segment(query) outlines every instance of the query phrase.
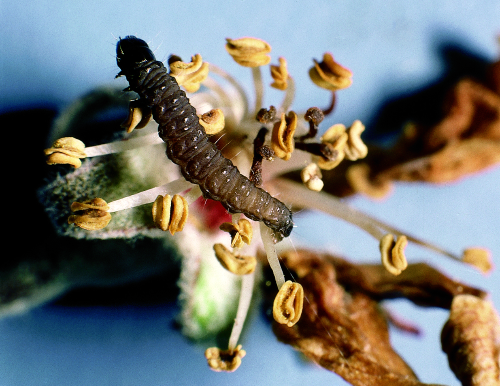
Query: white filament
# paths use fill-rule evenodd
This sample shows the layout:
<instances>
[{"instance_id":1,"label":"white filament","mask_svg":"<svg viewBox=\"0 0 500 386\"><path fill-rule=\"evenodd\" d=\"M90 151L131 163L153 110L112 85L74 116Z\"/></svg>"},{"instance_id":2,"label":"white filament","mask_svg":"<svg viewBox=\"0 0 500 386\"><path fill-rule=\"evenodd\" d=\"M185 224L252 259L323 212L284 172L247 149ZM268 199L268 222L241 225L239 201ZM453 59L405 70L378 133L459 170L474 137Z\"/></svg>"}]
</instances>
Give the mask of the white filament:
<instances>
[{"instance_id":1,"label":"white filament","mask_svg":"<svg viewBox=\"0 0 500 386\"><path fill-rule=\"evenodd\" d=\"M237 312L234 324L231 333L229 340L228 347L229 350L233 350L236 348L248 311L251 301L253 292L255 272L242 276L241 288Z\"/></svg>"},{"instance_id":2,"label":"white filament","mask_svg":"<svg viewBox=\"0 0 500 386\"><path fill-rule=\"evenodd\" d=\"M157 133L152 133L132 139L117 141L111 143L99 145L88 147L86 147L84 151L87 157L92 157L110 154L117 153L145 146L148 146L163 143L163 140L159 137Z\"/></svg>"},{"instance_id":3,"label":"white filament","mask_svg":"<svg viewBox=\"0 0 500 386\"><path fill-rule=\"evenodd\" d=\"M278 289L280 289L285 282L284 274L281 268L278 256L276 251L275 244L273 238L273 231L261 222L260 227L261 238L263 242L269 264L273 272Z\"/></svg>"},{"instance_id":4,"label":"white filament","mask_svg":"<svg viewBox=\"0 0 500 386\"><path fill-rule=\"evenodd\" d=\"M154 202L158 195L171 195L180 193L196 186L182 178L180 178L167 184L144 191L118 200L108 203L110 213L138 206L149 203Z\"/></svg>"}]
</instances>

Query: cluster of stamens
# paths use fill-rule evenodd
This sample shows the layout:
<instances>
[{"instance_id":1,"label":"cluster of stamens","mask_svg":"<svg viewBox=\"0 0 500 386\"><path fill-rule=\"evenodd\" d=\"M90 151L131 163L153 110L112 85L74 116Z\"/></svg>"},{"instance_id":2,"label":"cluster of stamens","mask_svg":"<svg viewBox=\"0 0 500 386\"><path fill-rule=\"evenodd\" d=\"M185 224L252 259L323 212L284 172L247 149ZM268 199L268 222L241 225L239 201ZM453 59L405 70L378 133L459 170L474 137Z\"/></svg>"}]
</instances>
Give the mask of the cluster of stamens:
<instances>
[{"instance_id":1,"label":"cluster of stamens","mask_svg":"<svg viewBox=\"0 0 500 386\"><path fill-rule=\"evenodd\" d=\"M379 240L382 262L389 272L399 275L407 266L404 249L408 240L456 258L456 256L415 238L405 236L397 230L354 210L332 196L322 192L323 184L321 170L331 170L345 159L353 161L366 157L368 149L360 138L365 126L357 120L347 129L343 124L334 124L315 142L320 124L333 107L336 91L351 86L351 72L335 62L330 54L325 54L322 62L316 61L309 73L314 83L332 93L332 107L326 111L313 107L301 115L289 109L295 92L293 79L288 73L285 58L279 58L279 65L271 65L272 87L286 92L280 108L262 108L264 89L260 67L269 63L271 47L264 41L251 38L236 39L227 39L226 49L240 65L250 67L255 84L256 101L254 110L249 109L246 96L240 94L244 107L243 116L238 123L243 127L250 126L256 129L253 152L244 161L249 165L249 179L259 186L265 182L262 175L263 161L279 158L288 162L296 149L310 154L310 160L303 169L301 175L304 186L284 179L277 182L281 201L299 207L319 209L357 225ZM200 188L181 178L165 185L108 203L99 198L71 205L71 210L76 213L69 217L68 222L87 230L103 229L110 221L112 212L153 202L152 212L154 224L159 228L172 234L182 231L188 220L188 206L202 196ZM242 288L235 322L227 350L211 348L205 352L209 366L217 371L235 371L245 353L237 343L251 299L257 258L240 253L241 249L252 243L254 228L249 220L233 216L233 222L221 224L220 229L230 234L230 249L219 242L214 245L215 256L224 268L242 278ZM260 235L279 290L273 306L273 315L277 322L292 327L300 320L304 294L301 284L285 280L276 251L274 233L264 225L260 223ZM125 141L85 148L84 144L73 138L59 139L47 152L49 164L69 164L76 168L80 167L82 158L104 155L162 142L155 133ZM197 91L202 83L209 89L217 83L208 76L209 70L223 77L240 90L238 83L228 74L216 67L203 62L200 55L194 55L191 63L185 63L175 56L169 60L171 74L189 92ZM223 109L229 112L232 125L236 117L229 104L230 98L222 93L219 87L213 87L215 93L228 105L210 110L198 116L208 135L239 129L228 126ZM133 101L130 105L129 116L123 125L128 134L137 128L145 127L151 118L151 110L140 101ZM485 265L488 258L477 253L468 252L468 262ZM243 153L232 160L236 163L247 153ZM270 140L265 138L271 130Z\"/></svg>"}]
</instances>

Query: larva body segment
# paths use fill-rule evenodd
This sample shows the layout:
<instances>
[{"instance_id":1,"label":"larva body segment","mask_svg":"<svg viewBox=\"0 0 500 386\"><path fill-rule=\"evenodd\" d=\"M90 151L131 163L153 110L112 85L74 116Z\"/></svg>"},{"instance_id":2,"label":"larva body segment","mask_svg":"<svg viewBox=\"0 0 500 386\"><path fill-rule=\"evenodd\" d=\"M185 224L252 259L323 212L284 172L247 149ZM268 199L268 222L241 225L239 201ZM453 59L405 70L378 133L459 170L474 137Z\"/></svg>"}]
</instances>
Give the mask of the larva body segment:
<instances>
[{"instance_id":1,"label":"larva body segment","mask_svg":"<svg viewBox=\"0 0 500 386\"><path fill-rule=\"evenodd\" d=\"M118 76L125 75L130 85L130 89L138 93L142 101L153 110L153 117L159 125L159 135L167 144L167 157L179 166L183 175L187 180L200 186L205 197L219 201L230 213L243 213L251 219L264 222L267 226L287 237L291 232L293 227L292 214L285 204L273 197L266 191L257 187L247 178L240 173L230 160L226 159L213 143L208 138L196 115L196 111L174 78L170 76L162 63L157 60L145 41L128 35L117 43L117 63L121 70Z\"/></svg>"}]
</instances>

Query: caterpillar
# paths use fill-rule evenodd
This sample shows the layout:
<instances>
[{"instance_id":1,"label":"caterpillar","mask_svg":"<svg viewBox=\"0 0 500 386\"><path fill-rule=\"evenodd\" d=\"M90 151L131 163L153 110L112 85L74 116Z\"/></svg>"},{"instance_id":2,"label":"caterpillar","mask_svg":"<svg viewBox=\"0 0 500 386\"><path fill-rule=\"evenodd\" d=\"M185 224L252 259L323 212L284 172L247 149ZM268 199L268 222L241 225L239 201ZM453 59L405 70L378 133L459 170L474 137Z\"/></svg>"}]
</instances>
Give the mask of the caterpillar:
<instances>
[{"instance_id":1,"label":"caterpillar","mask_svg":"<svg viewBox=\"0 0 500 386\"><path fill-rule=\"evenodd\" d=\"M120 70L117 77L124 75L129 83L127 90L135 91L139 96L141 102L152 109L153 117L158 124L159 135L166 144L166 153L168 158L180 167L181 172L185 179L192 183L199 185L204 197L219 201L231 213L242 213L253 220L262 222L285 237L289 236L293 228L292 213L284 203L273 197L266 191L254 185L248 178L241 174L237 168L229 159L225 158L217 147L209 139L185 93L178 85L175 79L169 75L163 63L157 60L146 42L134 36L126 36L117 43L117 63Z\"/></svg>"}]
</instances>

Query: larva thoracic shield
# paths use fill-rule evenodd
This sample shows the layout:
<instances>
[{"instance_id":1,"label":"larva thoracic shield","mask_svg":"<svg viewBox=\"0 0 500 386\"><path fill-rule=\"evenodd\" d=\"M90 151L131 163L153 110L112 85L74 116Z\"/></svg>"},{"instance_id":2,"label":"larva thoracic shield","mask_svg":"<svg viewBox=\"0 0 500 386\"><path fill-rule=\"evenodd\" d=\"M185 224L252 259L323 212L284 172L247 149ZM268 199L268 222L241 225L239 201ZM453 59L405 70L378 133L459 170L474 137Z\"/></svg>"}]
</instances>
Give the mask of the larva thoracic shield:
<instances>
[{"instance_id":1,"label":"larva thoracic shield","mask_svg":"<svg viewBox=\"0 0 500 386\"><path fill-rule=\"evenodd\" d=\"M199 121L195 109L189 102L184 91L180 89L175 79L169 75L163 64L156 59L146 42L133 36L127 36L117 43L117 63L121 70L118 76L125 75L131 89L139 95L142 102L152 109L154 119L159 125L159 135L167 145L167 157L179 166L184 177L189 181L198 185L206 198L217 200L231 213L243 213L251 219L262 222L285 237L289 236L293 228L292 213L286 205L272 196L266 191L257 187L246 177L242 175L229 159L225 158L219 150L209 139Z\"/></svg>"}]
</instances>

